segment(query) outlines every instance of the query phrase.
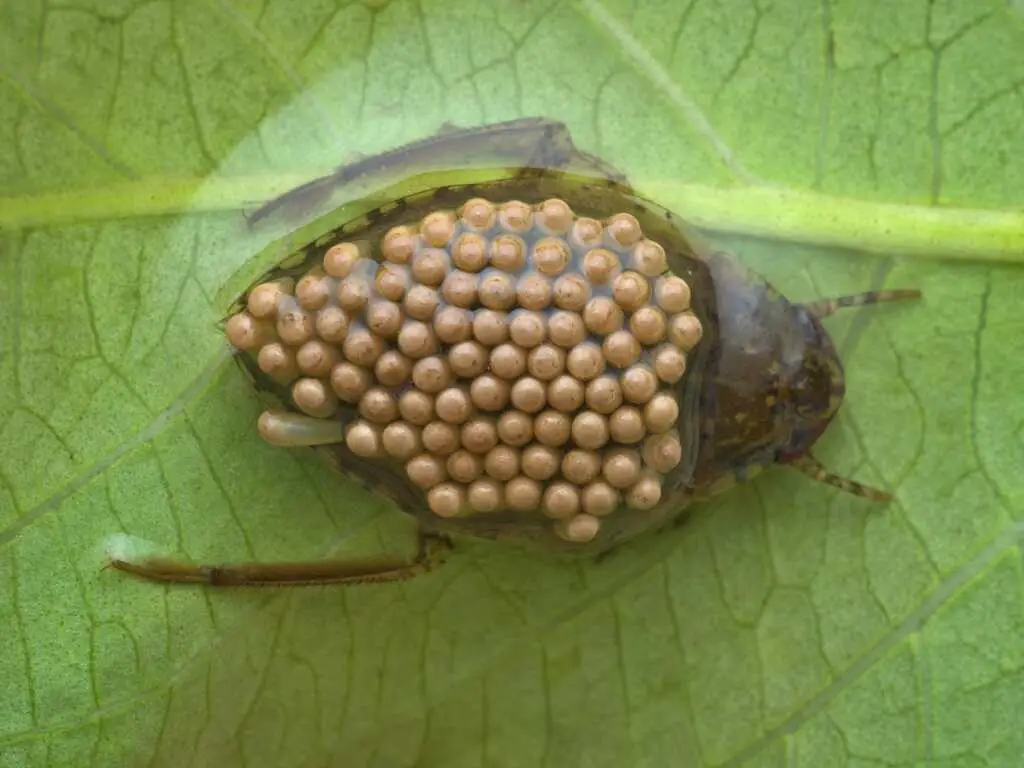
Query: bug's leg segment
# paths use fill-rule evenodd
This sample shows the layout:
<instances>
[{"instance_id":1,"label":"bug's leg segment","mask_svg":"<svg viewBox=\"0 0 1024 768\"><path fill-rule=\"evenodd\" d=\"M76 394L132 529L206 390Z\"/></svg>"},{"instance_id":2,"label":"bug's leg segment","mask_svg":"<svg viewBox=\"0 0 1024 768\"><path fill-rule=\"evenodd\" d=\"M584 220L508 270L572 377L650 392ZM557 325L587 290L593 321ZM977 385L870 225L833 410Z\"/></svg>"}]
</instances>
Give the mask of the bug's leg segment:
<instances>
[{"instance_id":1,"label":"bug's leg segment","mask_svg":"<svg viewBox=\"0 0 1024 768\"><path fill-rule=\"evenodd\" d=\"M258 430L261 437L270 444L285 447L304 447L344 442L345 423L337 419L322 419L280 410L266 410L258 419Z\"/></svg>"},{"instance_id":2,"label":"bug's leg segment","mask_svg":"<svg viewBox=\"0 0 1024 768\"><path fill-rule=\"evenodd\" d=\"M444 562L446 553L452 549L448 537L420 532L420 553L411 561L380 559L369 559L361 561L329 560L310 562L243 563L215 565L198 565L163 557L146 557L136 561L116 558L109 561L109 567L146 580L170 583L204 585L214 587L271 587L363 584L402 581L430 571Z\"/></svg>"},{"instance_id":3,"label":"bug's leg segment","mask_svg":"<svg viewBox=\"0 0 1024 768\"><path fill-rule=\"evenodd\" d=\"M785 462L785 466L794 468L815 480L831 485L854 495L881 502L887 502L893 500L893 495L889 493L837 475L828 471L819 461L809 454L806 454Z\"/></svg>"},{"instance_id":4,"label":"bug's leg segment","mask_svg":"<svg viewBox=\"0 0 1024 768\"><path fill-rule=\"evenodd\" d=\"M854 307L893 301L919 299L922 295L920 291L915 289L896 289L892 290L872 291L828 299L823 299L801 305L807 312L818 318L824 318L843 308Z\"/></svg>"},{"instance_id":5,"label":"bug's leg segment","mask_svg":"<svg viewBox=\"0 0 1024 768\"><path fill-rule=\"evenodd\" d=\"M366 180L409 177L435 170L449 170L462 168L507 166L513 168L564 169L578 152L573 144L569 130L565 123L543 118L525 118L463 129L450 123L442 124L436 134L375 155L358 159L341 166L332 173L305 183L262 205L248 217L250 226L279 209L290 208L302 209L312 207L321 202L336 189L356 180Z\"/></svg>"}]
</instances>

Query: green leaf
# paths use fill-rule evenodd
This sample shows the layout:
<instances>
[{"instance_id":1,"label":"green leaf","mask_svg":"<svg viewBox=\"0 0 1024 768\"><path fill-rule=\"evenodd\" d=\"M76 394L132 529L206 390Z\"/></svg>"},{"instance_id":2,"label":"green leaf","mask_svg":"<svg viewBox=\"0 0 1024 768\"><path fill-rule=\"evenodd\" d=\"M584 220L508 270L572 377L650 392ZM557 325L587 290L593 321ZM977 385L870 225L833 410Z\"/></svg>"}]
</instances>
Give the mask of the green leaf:
<instances>
[{"instance_id":1,"label":"green leaf","mask_svg":"<svg viewBox=\"0 0 1024 768\"><path fill-rule=\"evenodd\" d=\"M4 2L0 12L0 410L0 766L215 765L280 766L1018 766L1024 747L1024 585L1020 553L1024 507L1018 292L1024 285L1024 9L1007 0L717 0L596 0L291 2ZM567 120L578 143L626 171L639 186L694 220L798 300L887 286L921 287L923 303L853 312L828 320L848 368L848 402L818 451L833 470L895 490L899 500L884 510L779 469L705 507L687 527L637 541L600 564L571 564L480 543L463 545L444 569L401 585L278 591L167 589L102 570L104 546L122 533L203 562L394 552L407 545L408 519L304 454L264 446L253 430L261 406L225 353L217 322L270 238L247 231L241 211L340 162L430 134L445 120L466 125L537 114Z\"/></svg>"}]
</instances>

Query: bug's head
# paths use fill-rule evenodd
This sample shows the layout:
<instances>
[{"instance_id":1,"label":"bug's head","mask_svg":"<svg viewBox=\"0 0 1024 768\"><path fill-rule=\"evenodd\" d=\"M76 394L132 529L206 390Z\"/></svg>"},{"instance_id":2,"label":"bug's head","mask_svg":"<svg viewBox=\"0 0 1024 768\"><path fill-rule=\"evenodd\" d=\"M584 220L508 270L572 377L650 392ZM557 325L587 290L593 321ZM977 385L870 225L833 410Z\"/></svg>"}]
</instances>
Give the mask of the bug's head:
<instances>
[{"instance_id":1,"label":"bug's head","mask_svg":"<svg viewBox=\"0 0 1024 768\"><path fill-rule=\"evenodd\" d=\"M788 438L781 448L778 460L785 462L805 455L825 430L841 405L845 391L843 368L833 343L818 317L802 307L795 307L796 319L802 332L801 357L780 379L778 393L782 414L782 420L788 432Z\"/></svg>"}]
</instances>

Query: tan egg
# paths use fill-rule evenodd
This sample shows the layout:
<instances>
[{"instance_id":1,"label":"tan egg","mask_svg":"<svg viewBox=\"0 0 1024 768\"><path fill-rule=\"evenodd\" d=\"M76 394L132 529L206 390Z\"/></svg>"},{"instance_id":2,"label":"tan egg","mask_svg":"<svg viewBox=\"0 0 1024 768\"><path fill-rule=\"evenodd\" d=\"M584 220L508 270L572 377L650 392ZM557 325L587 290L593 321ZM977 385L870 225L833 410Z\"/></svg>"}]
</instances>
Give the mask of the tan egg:
<instances>
[{"instance_id":1,"label":"tan egg","mask_svg":"<svg viewBox=\"0 0 1024 768\"><path fill-rule=\"evenodd\" d=\"M585 450L596 450L608 443L609 435L608 419L591 411L586 411L575 415L572 426L572 439L577 446Z\"/></svg>"},{"instance_id":2,"label":"tan egg","mask_svg":"<svg viewBox=\"0 0 1024 768\"><path fill-rule=\"evenodd\" d=\"M462 449L452 452L446 462L446 468L449 475L452 479L462 483L470 483L483 473L483 461L481 457Z\"/></svg>"},{"instance_id":3,"label":"tan egg","mask_svg":"<svg viewBox=\"0 0 1024 768\"><path fill-rule=\"evenodd\" d=\"M461 443L466 450L476 454L485 454L498 445L499 438L494 420L485 418L473 418L463 425L460 432Z\"/></svg>"},{"instance_id":4,"label":"tan egg","mask_svg":"<svg viewBox=\"0 0 1024 768\"><path fill-rule=\"evenodd\" d=\"M441 292L442 296L448 303L457 307L471 308L477 303L478 289L478 277L471 273L457 270L449 273L443 281Z\"/></svg>"},{"instance_id":5,"label":"tan egg","mask_svg":"<svg viewBox=\"0 0 1024 768\"><path fill-rule=\"evenodd\" d=\"M545 515L555 519L563 519L571 517L579 511L580 505L580 495L577 487L565 482L554 482L544 492L542 499L542 508Z\"/></svg>"},{"instance_id":6,"label":"tan egg","mask_svg":"<svg viewBox=\"0 0 1024 768\"><path fill-rule=\"evenodd\" d=\"M489 244L482 235L471 232L467 232L460 235L452 247L452 262L460 270L473 273L481 271L487 265Z\"/></svg>"},{"instance_id":7,"label":"tan egg","mask_svg":"<svg viewBox=\"0 0 1024 768\"><path fill-rule=\"evenodd\" d=\"M371 291L370 282L362 274L352 274L339 283L336 296L340 307L351 315L356 315L362 312L369 302Z\"/></svg>"},{"instance_id":8,"label":"tan egg","mask_svg":"<svg viewBox=\"0 0 1024 768\"><path fill-rule=\"evenodd\" d=\"M498 511L504 507L504 490L502 485L488 478L482 478L476 480L469 485L467 494L470 508L476 512L488 513Z\"/></svg>"},{"instance_id":9,"label":"tan egg","mask_svg":"<svg viewBox=\"0 0 1024 768\"><path fill-rule=\"evenodd\" d=\"M460 444L459 427L442 421L432 421L422 428L421 439L426 450L439 456L445 456L449 455L458 449Z\"/></svg>"},{"instance_id":10,"label":"tan egg","mask_svg":"<svg viewBox=\"0 0 1024 768\"><path fill-rule=\"evenodd\" d=\"M572 272L559 276L554 283L553 303L561 309L576 313L581 312L591 297L591 288L589 282L582 275Z\"/></svg>"},{"instance_id":11,"label":"tan egg","mask_svg":"<svg viewBox=\"0 0 1024 768\"><path fill-rule=\"evenodd\" d=\"M379 357L374 366L374 373L378 381L386 387L397 387L409 379L413 366L411 360L396 350L387 350Z\"/></svg>"},{"instance_id":12,"label":"tan egg","mask_svg":"<svg viewBox=\"0 0 1024 768\"><path fill-rule=\"evenodd\" d=\"M488 309L480 309L475 311L472 331L476 340L488 347L494 347L509 340L508 319L507 313Z\"/></svg>"},{"instance_id":13,"label":"tan egg","mask_svg":"<svg viewBox=\"0 0 1024 768\"><path fill-rule=\"evenodd\" d=\"M599 346L592 342L586 342L575 347L568 353L566 365L569 373L582 381L589 381L601 375L605 369L605 359Z\"/></svg>"},{"instance_id":14,"label":"tan egg","mask_svg":"<svg viewBox=\"0 0 1024 768\"><path fill-rule=\"evenodd\" d=\"M564 375L558 377L549 383L547 391L547 400L550 405L557 410L567 413L575 411L582 405L585 395L585 389L582 382L571 376Z\"/></svg>"},{"instance_id":15,"label":"tan egg","mask_svg":"<svg viewBox=\"0 0 1024 768\"><path fill-rule=\"evenodd\" d=\"M538 509L541 501L542 487L540 483L530 478L523 476L518 476L507 482L505 490L506 505L511 509L518 511L532 511Z\"/></svg>"},{"instance_id":16,"label":"tan egg","mask_svg":"<svg viewBox=\"0 0 1024 768\"><path fill-rule=\"evenodd\" d=\"M481 277L478 289L478 301L485 307L492 310L508 310L516 305L516 281L511 275L495 270L486 270Z\"/></svg>"},{"instance_id":17,"label":"tan egg","mask_svg":"<svg viewBox=\"0 0 1024 768\"><path fill-rule=\"evenodd\" d=\"M593 334L607 335L621 329L624 323L624 314L622 309L615 301L608 297L600 296L590 300L584 308L583 319L586 326Z\"/></svg>"},{"instance_id":18,"label":"tan egg","mask_svg":"<svg viewBox=\"0 0 1024 768\"><path fill-rule=\"evenodd\" d=\"M372 384L373 378L369 371L350 362L342 362L337 364L332 368L330 376L331 387L340 399L349 403L356 403L369 388Z\"/></svg>"},{"instance_id":19,"label":"tan egg","mask_svg":"<svg viewBox=\"0 0 1024 768\"><path fill-rule=\"evenodd\" d=\"M492 266L502 271L512 273L520 271L526 264L526 246L522 238L515 235L504 234L497 237L492 241L490 251L490 262Z\"/></svg>"},{"instance_id":20,"label":"tan egg","mask_svg":"<svg viewBox=\"0 0 1024 768\"><path fill-rule=\"evenodd\" d=\"M664 474L672 470L680 463L682 456L682 450L678 435L673 431L650 436L643 442L643 458L645 465L656 472Z\"/></svg>"},{"instance_id":21,"label":"tan egg","mask_svg":"<svg viewBox=\"0 0 1024 768\"><path fill-rule=\"evenodd\" d=\"M655 299L657 303L666 313L675 314L690 309L691 292L687 283L677 276L670 275L659 278L655 284Z\"/></svg>"},{"instance_id":22,"label":"tan egg","mask_svg":"<svg viewBox=\"0 0 1024 768\"><path fill-rule=\"evenodd\" d=\"M491 371L495 376L508 380L518 379L526 370L528 356L525 350L513 344L506 343L494 348L490 354L490 363Z\"/></svg>"},{"instance_id":23,"label":"tan egg","mask_svg":"<svg viewBox=\"0 0 1024 768\"><path fill-rule=\"evenodd\" d=\"M522 233L531 229L533 224L533 212L531 207L522 201L514 200L500 204L498 212L498 219L501 226L508 231L515 233Z\"/></svg>"},{"instance_id":24,"label":"tan egg","mask_svg":"<svg viewBox=\"0 0 1024 768\"><path fill-rule=\"evenodd\" d=\"M630 270L622 273L613 280L612 295L616 303L625 310L634 311L645 305L651 295L651 289L647 278L637 272Z\"/></svg>"},{"instance_id":25,"label":"tan egg","mask_svg":"<svg viewBox=\"0 0 1024 768\"><path fill-rule=\"evenodd\" d=\"M493 412L502 410L509 403L511 386L507 382L489 374L475 377L470 385L470 396L474 405L481 410Z\"/></svg>"},{"instance_id":26,"label":"tan egg","mask_svg":"<svg viewBox=\"0 0 1024 768\"><path fill-rule=\"evenodd\" d=\"M400 397L398 403L400 414L405 421L417 426L424 426L435 419L434 400L429 394L413 389L405 391Z\"/></svg>"},{"instance_id":27,"label":"tan egg","mask_svg":"<svg viewBox=\"0 0 1024 768\"><path fill-rule=\"evenodd\" d=\"M650 306L645 306L635 311L630 318L629 326L632 333L641 344L648 345L653 345L663 340L667 330L667 320L661 310Z\"/></svg>"},{"instance_id":28,"label":"tan egg","mask_svg":"<svg viewBox=\"0 0 1024 768\"><path fill-rule=\"evenodd\" d=\"M521 469L525 475L536 480L547 480L554 476L558 471L562 457L560 451L535 443L524 448L521 458Z\"/></svg>"},{"instance_id":29,"label":"tan egg","mask_svg":"<svg viewBox=\"0 0 1024 768\"><path fill-rule=\"evenodd\" d=\"M565 369L567 356L564 350L552 344L543 344L529 351L527 359L527 369L531 375L542 381L550 381L563 373Z\"/></svg>"},{"instance_id":30,"label":"tan egg","mask_svg":"<svg viewBox=\"0 0 1024 768\"><path fill-rule=\"evenodd\" d=\"M404 461L408 461L422 452L421 430L416 427L401 421L396 421L386 426L382 432L382 445L384 450L388 455Z\"/></svg>"},{"instance_id":31,"label":"tan egg","mask_svg":"<svg viewBox=\"0 0 1024 768\"><path fill-rule=\"evenodd\" d=\"M338 398L328 385L319 379L311 378L300 378L292 385L291 394L295 405L307 415L319 418L325 418L334 414L338 407Z\"/></svg>"},{"instance_id":32,"label":"tan egg","mask_svg":"<svg viewBox=\"0 0 1024 768\"><path fill-rule=\"evenodd\" d=\"M364 421L356 421L347 428L345 440L346 446L353 454L365 458L376 458L383 455L382 434L381 429Z\"/></svg>"},{"instance_id":33,"label":"tan egg","mask_svg":"<svg viewBox=\"0 0 1024 768\"><path fill-rule=\"evenodd\" d=\"M574 216L571 207L564 201L557 198L551 198L542 202L537 208L535 218L538 225L548 232L555 234L567 234L572 226Z\"/></svg>"},{"instance_id":34,"label":"tan egg","mask_svg":"<svg viewBox=\"0 0 1024 768\"><path fill-rule=\"evenodd\" d=\"M503 443L515 447L520 447L530 442L534 437L533 426L534 418L530 415L520 411L507 411L499 417L497 428L499 436Z\"/></svg>"},{"instance_id":35,"label":"tan egg","mask_svg":"<svg viewBox=\"0 0 1024 768\"><path fill-rule=\"evenodd\" d=\"M315 331L315 316L310 312L299 307L297 303L293 301L283 302L276 322L276 333L284 343L294 346L298 346L313 338ZM257 336L259 341L269 341L269 334L265 331L261 331ZM256 328L265 328L264 324L256 324ZM234 317L242 317L245 315L237 315ZM227 330L231 331L230 324Z\"/></svg>"},{"instance_id":36,"label":"tan egg","mask_svg":"<svg viewBox=\"0 0 1024 768\"><path fill-rule=\"evenodd\" d=\"M600 221L589 217L578 217L573 224L570 235L570 241L579 246L588 247L596 246L600 244L603 237L603 226Z\"/></svg>"},{"instance_id":37,"label":"tan egg","mask_svg":"<svg viewBox=\"0 0 1024 768\"><path fill-rule=\"evenodd\" d=\"M401 329L404 319L401 307L396 303L389 301L371 300L365 315L365 322L370 331L380 338L387 339L392 339L396 338Z\"/></svg>"},{"instance_id":38,"label":"tan egg","mask_svg":"<svg viewBox=\"0 0 1024 768\"><path fill-rule=\"evenodd\" d=\"M484 469L488 475L499 481L508 481L517 475L520 470L520 452L506 445L498 445L486 454L484 461Z\"/></svg>"},{"instance_id":39,"label":"tan egg","mask_svg":"<svg viewBox=\"0 0 1024 768\"><path fill-rule=\"evenodd\" d=\"M602 473L606 481L613 487L621 490L631 486L639 479L642 467L641 457L638 451L634 449L619 448L607 451L603 457L602 468Z\"/></svg>"},{"instance_id":40,"label":"tan egg","mask_svg":"<svg viewBox=\"0 0 1024 768\"><path fill-rule=\"evenodd\" d=\"M627 492L625 496L627 505L630 509L648 510L656 506L661 499L662 493L661 480L653 473L645 472L640 478Z\"/></svg>"},{"instance_id":41,"label":"tan egg","mask_svg":"<svg viewBox=\"0 0 1024 768\"><path fill-rule=\"evenodd\" d=\"M562 475L571 482L582 486L594 480L599 476L601 469L601 458L596 452L577 449L573 449L567 452L562 459L561 468Z\"/></svg>"},{"instance_id":42,"label":"tan egg","mask_svg":"<svg viewBox=\"0 0 1024 768\"><path fill-rule=\"evenodd\" d=\"M510 394L511 403L518 409L531 414L536 413L542 409L546 403L546 389L544 383L532 377L522 377L513 383Z\"/></svg>"},{"instance_id":43,"label":"tan egg","mask_svg":"<svg viewBox=\"0 0 1024 768\"><path fill-rule=\"evenodd\" d=\"M298 367L305 375L313 377L325 377L329 375L333 367L338 361L339 353L336 347L319 340L312 340L303 344L295 354L294 360Z\"/></svg>"},{"instance_id":44,"label":"tan egg","mask_svg":"<svg viewBox=\"0 0 1024 768\"><path fill-rule=\"evenodd\" d=\"M247 295L247 308L249 315L257 319L273 319L277 313L283 298L289 295L291 290L291 281L279 280L256 285Z\"/></svg>"},{"instance_id":45,"label":"tan egg","mask_svg":"<svg viewBox=\"0 0 1024 768\"><path fill-rule=\"evenodd\" d=\"M566 311L556 311L548 320L548 336L551 342L563 348L571 348L583 342L586 337L586 328L581 316L575 313Z\"/></svg>"},{"instance_id":46,"label":"tan egg","mask_svg":"<svg viewBox=\"0 0 1024 768\"><path fill-rule=\"evenodd\" d=\"M668 431L676 424L679 414L679 407L675 397L665 392L659 392L644 406L644 419L647 429L652 433L658 434Z\"/></svg>"},{"instance_id":47,"label":"tan egg","mask_svg":"<svg viewBox=\"0 0 1024 768\"><path fill-rule=\"evenodd\" d=\"M618 256L608 249L602 248L594 248L584 255L582 261L582 271L592 285L604 285L613 281L621 273L621 266Z\"/></svg>"},{"instance_id":48,"label":"tan egg","mask_svg":"<svg viewBox=\"0 0 1024 768\"><path fill-rule=\"evenodd\" d=\"M383 352L385 348L383 341L365 328L352 328L343 343L342 349L344 357L350 362L363 367L371 368Z\"/></svg>"},{"instance_id":49,"label":"tan egg","mask_svg":"<svg viewBox=\"0 0 1024 768\"><path fill-rule=\"evenodd\" d=\"M639 358L642 350L640 342L629 332L622 329L606 336L602 344L602 352L609 363L618 368L625 368L635 363Z\"/></svg>"},{"instance_id":50,"label":"tan egg","mask_svg":"<svg viewBox=\"0 0 1024 768\"><path fill-rule=\"evenodd\" d=\"M646 436L647 432L644 417L640 410L631 405L623 405L614 412L609 418L609 430L612 438L615 442L626 445L638 443Z\"/></svg>"},{"instance_id":51,"label":"tan egg","mask_svg":"<svg viewBox=\"0 0 1024 768\"><path fill-rule=\"evenodd\" d=\"M407 356L416 360L436 354L438 350L438 342L432 327L420 321L412 320L407 320L403 325L398 335L397 344L400 351ZM352 331L349 336L351 339Z\"/></svg>"},{"instance_id":52,"label":"tan egg","mask_svg":"<svg viewBox=\"0 0 1024 768\"><path fill-rule=\"evenodd\" d=\"M542 412L537 415L534 422L534 430L537 441L548 447L559 447L568 442L571 430L571 418L563 413L550 409Z\"/></svg>"},{"instance_id":53,"label":"tan egg","mask_svg":"<svg viewBox=\"0 0 1024 768\"><path fill-rule=\"evenodd\" d=\"M428 246L441 248L446 247L454 236L456 224L455 215L449 211L435 211L425 216L420 225L420 235Z\"/></svg>"},{"instance_id":54,"label":"tan egg","mask_svg":"<svg viewBox=\"0 0 1024 768\"><path fill-rule=\"evenodd\" d=\"M570 518L558 521L555 527L556 534L561 538L572 543L586 543L595 539L600 530L601 523L598 518L588 514L577 514Z\"/></svg>"},{"instance_id":55,"label":"tan egg","mask_svg":"<svg viewBox=\"0 0 1024 768\"><path fill-rule=\"evenodd\" d=\"M371 387L362 397L359 402L359 412L363 419L370 422L380 424L387 424L393 421L398 417L397 398L388 390L382 387Z\"/></svg>"},{"instance_id":56,"label":"tan egg","mask_svg":"<svg viewBox=\"0 0 1024 768\"><path fill-rule=\"evenodd\" d=\"M570 251L560 238L552 237L543 237L534 244L532 255L532 262L537 271L542 275L551 278L558 276L566 269L570 260Z\"/></svg>"},{"instance_id":57,"label":"tan egg","mask_svg":"<svg viewBox=\"0 0 1024 768\"><path fill-rule=\"evenodd\" d=\"M408 316L419 321L430 321L440 303L440 294L434 289L424 285L417 284L410 287L403 300L403 308Z\"/></svg>"},{"instance_id":58,"label":"tan egg","mask_svg":"<svg viewBox=\"0 0 1024 768\"><path fill-rule=\"evenodd\" d=\"M456 375L463 378L471 378L481 375L487 370L489 357L487 348L475 341L467 341L455 345L449 352L449 362Z\"/></svg>"},{"instance_id":59,"label":"tan egg","mask_svg":"<svg viewBox=\"0 0 1024 768\"><path fill-rule=\"evenodd\" d=\"M414 230L407 226L397 226L389 230L382 239L380 247L381 253L385 260L398 264L406 264L412 257L417 245L417 236Z\"/></svg>"},{"instance_id":60,"label":"tan egg","mask_svg":"<svg viewBox=\"0 0 1024 768\"><path fill-rule=\"evenodd\" d=\"M692 313L682 313L672 317L669 324L668 339L675 345L685 351L692 349L701 339L703 330L699 319Z\"/></svg>"},{"instance_id":61,"label":"tan egg","mask_svg":"<svg viewBox=\"0 0 1024 768\"><path fill-rule=\"evenodd\" d=\"M649 277L655 277L665 272L668 268L666 253L663 247L658 243L649 239L643 239L634 246L632 253L632 267L642 274Z\"/></svg>"},{"instance_id":62,"label":"tan egg","mask_svg":"<svg viewBox=\"0 0 1024 768\"><path fill-rule=\"evenodd\" d=\"M411 262L411 273L413 278L421 284L435 288L441 286L447 276L449 268L449 257L445 251L435 248L424 248L413 256Z\"/></svg>"},{"instance_id":63,"label":"tan egg","mask_svg":"<svg viewBox=\"0 0 1024 768\"><path fill-rule=\"evenodd\" d=\"M318 269L302 277L296 285L295 295L299 305L308 310L314 311L322 308L333 294L335 287L335 281L325 277Z\"/></svg>"},{"instance_id":64,"label":"tan egg","mask_svg":"<svg viewBox=\"0 0 1024 768\"><path fill-rule=\"evenodd\" d=\"M608 415L615 411L623 402L622 390L615 376L605 375L588 382L585 392L585 401L590 408L598 413Z\"/></svg>"},{"instance_id":65,"label":"tan egg","mask_svg":"<svg viewBox=\"0 0 1024 768\"><path fill-rule=\"evenodd\" d=\"M374 285L377 292L384 298L394 302L401 301L411 282L408 267L398 264L384 263L379 268L374 279Z\"/></svg>"},{"instance_id":66,"label":"tan egg","mask_svg":"<svg viewBox=\"0 0 1024 768\"><path fill-rule=\"evenodd\" d=\"M262 346L257 356L257 364L262 371L281 382L289 382L297 376L299 371L295 352L290 348L277 342Z\"/></svg>"},{"instance_id":67,"label":"tan egg","mask_svg":"<svg viewBox=\"0 0 1024 768\"><path fill-rule=\"evenodd\" d=\"M345 340L350 326L350 319L339 306L325 306L316 314L315 323L316 332L323 340L335 344L340 344Z\"/></svg>"},{"instance_id":68,"label":"tan egg","mask_svg":"<svg viewBox=\"0 0 1024 768\"><path fill-rule=\"evenodd\" d=\"M665 344L655 350L654 357L654 370L660 379L668 383L676 383L681 379L686 369L686 358L684 353L676 347L670 344Z\"/></svg>"},{"instance_id":69,"label":"tan egg","mask_svg":"<svg viewBox=\"0 0 1024 768\"><path fill-rule=\"evenodd\" d=\"M583 489L581 495L581 502L582 510L590 515L603 516L608 515L615 511L621 502L621 498L619 492L609 484L601 480L597 480L588 484Z\"/></svg>"},{"instance_id":70,"label":"tan egg","mask_svg":"<svg viewBox=\"0 0 1024 768\"><path fill-rule=\"evenodd\" d=\"M342 242L331 246L325 253L323 259L323 268L327 275L338 278L344 278L349 275L353 267L363 256L359 247L353 243Z\"/></svg>"},{"instance_id":71,"label":"tan egg","mask_svg":"<svg viewBox=\"0 0 1024 768\"><path fill-rule=\"evenodd\" d=\"M518 306L528 310L540 310L546 308L551 302L553 290L550 280L542 274L532 273L520 277L517 283L516 292Z\"/></svg>"},{"instance_id":72,"label":"tan egg","mask_svg":"<svg viewBox=\"0 0 1024 768\"><path fill-rule=\"evenodd\" d=\"M494 226L497 218L497 209L491 202L481 198L472 198L464 203L460 211L461 219L465 226L472 229L485 231Z\"/></svg>"},{"instance_id":73,"label":"tan egg","mask_svg":"<svg viewBox=\"0 0 1024 768\"><path fill-rule=\"evenodd\" d=\"M658 390L658 381L657 377L651 368L643 363L631 367L621 374L620 381L624 398L629 402L635 404L643 404L650 400Z\"/></svg>"},{"instance_id":74,"label":"tan egg","mask_svg":"<svg viewBox=\"0 0 1024 768\"><path fill-rule=\"evenodd\" d=\"M643 236L639 222L634 215L622 212L614 215L606 221L606 232L612 241L621 247L629 247L635 245Z\"/></svg>"},{"instance_id":75,"label":"tan egg","mask_svg":"<svg viewBox=\"0 0 1024 768\"><path fill-rule=\"evenodd\" d=\"M465 489L461 485L454 483L443 483L427 491L427 497L428 505L433 513L442 518L450 518L455 517L466 512L468 508L468 502Z\"/></svg>"},{"instance_id":76,"label":"tan egg","mask_svg":"<svg viewBox=\"0 0 1024 768\"><path fill-rule=\"evenodd\" d=\"M510 314L509 330L512 341L519 346L528 349L538 346L546 339L546 324L544 315L539 312L535 312L523 310L517 310Z\"/></svg>"},{"instance_id":77,"label":"tan egg","mask_svg":"<svg viewBox=\"0 0 1024 768\"><path fill-rule=\"evenodd\" d=\"M415 485L424 490L428 490L438 485L448 479L445 463L437 457L427 453L423 453L409 460L406 466L406 474Z\"/></svg>"},{"instance_id":78,"label":"tan egg","mask_svg":"<svg viewBox=\"0 0 1024 768\"><path fill-rule=\"evenodd\" d=\"M473 313L466 309L453 306L448 306L438 310L433 319L433 326L437 339L441 342L447 344L456 344L470 339L472 335Z\"/></svg>"},{"instance_id":79,"label":"tan egg","mask_svg":"<svg viewBox=\"0 0 1024 768\"><path fill-rule=\"evenodd\" d=\"M449 387L437 395L435 402L435 410L439 418L453 424L460 424L466 421L474 412L473 406L467 391L460 387Z\"/></svg>"},{"instance_id":80,"label":"tan egg","mask_svg":"<svg viewBox=\"0 0 1024 768\"><path fill-rule=\"evenodd\" d=\"M430 394L437 394L449 386L453 380L454 375L447 360L439 356L430 356L419 360L413 365L411 374L413 383L422 392Z\"/></svg>"}]
</instances>

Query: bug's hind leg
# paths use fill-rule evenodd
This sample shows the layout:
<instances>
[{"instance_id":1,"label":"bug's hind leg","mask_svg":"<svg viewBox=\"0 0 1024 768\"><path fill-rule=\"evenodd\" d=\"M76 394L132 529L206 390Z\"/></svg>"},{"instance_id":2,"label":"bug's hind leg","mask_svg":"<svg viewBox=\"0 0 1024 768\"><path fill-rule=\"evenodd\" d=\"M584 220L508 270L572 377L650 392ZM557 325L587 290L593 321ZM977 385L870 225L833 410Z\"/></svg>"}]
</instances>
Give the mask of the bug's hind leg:
<instances>
[{"instance_id":1,"label":"bug's hind leg","mask_svg":"<svg viewBox=\"0 0 1024 768\"><path fill-rule=\"evenodd\" d=\"M420 548L417 556L410 561L382 558L359 560L329 560L305 562L238 563L214 565L199 565L160 556L151 556L133 560L119 557L111 558L107 566L145 580L169 583L200 585L215 587L279 587L364 584L403 581L433 570L444 562L445 556L452 548L451 541L444 535L419 533Z\"/></svg>"},{"instance_id":2,"label":"bug's hind leg","mask_svg":"<svg viewBox=\"0 0 1024 768\"><path fill-rule=\"evenodd\" d=\"M914 289L896 289L890 290L872 291L827 299L823 299L800 305L809 313L819 318L826 318L840 309L901 300L913 300L921 298L921 291Z\"/></svg>"},{"instance_id":3,"label":"bug's hind leg","mask_svg":"<svg viewBox=\"0 0 1024 768\"><path fill-rule=\"evenodd\" d=\"M854 495L881 502L887 502L893 500L893 495L889 493L840 476L830 472L815 458L809 454L805 454L799 457L786 462L785 465L797 470L817 481L831 485Z\"/></svg>"}]
</instances>

